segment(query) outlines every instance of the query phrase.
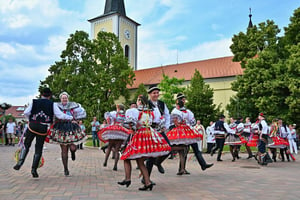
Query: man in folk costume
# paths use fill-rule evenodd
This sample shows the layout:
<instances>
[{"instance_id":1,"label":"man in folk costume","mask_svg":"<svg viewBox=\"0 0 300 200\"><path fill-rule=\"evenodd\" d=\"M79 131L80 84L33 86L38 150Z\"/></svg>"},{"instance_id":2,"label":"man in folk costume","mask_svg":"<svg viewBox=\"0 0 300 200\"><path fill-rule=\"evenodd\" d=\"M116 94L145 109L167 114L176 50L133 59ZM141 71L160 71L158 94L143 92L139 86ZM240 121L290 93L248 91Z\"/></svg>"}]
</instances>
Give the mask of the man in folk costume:
<instances>
[{"instance_id":1,"label":"man in folk costume","mask_svg":"<svg viewBox=\"0 0 300 200\"><path fill-rule=\"evenodd\" d=\"M41 95L42 97L39 99L34 99L32 103L28 106L24 112L24 114L29 120L29 124L27 129L26 138L24 142L25 148L22 148L17 164L13 167L15 170L19 170L23 164L29 151L32 142L34 138L36 138L35 151L33 160L31 173L34 178L39 177L37 170L40 160L42 156L42 152L45 139L47 135L48 125L52 123L54 114L58 118L64 120L70 120L70 121L74 118L61 112L57 105L50 101L52 94L51 90L48 88L44 88Z\"/></svg>"},{"instance_id":2,"label":"man in folk costume","mask_svg":"<svg viewBox=\"0 0 300 200\"><path fill-rule=\"evenodd\" d=\"M234 134L234 130L230 129L228 125L225 121L225 117L224 115L220 115L219 120L212 125L212 129L215 136L216 144L216 145L213 149L211 153L211 157L217 150L219 150L218 152L217 161L223 161L221 158L222 153L225 141L226 132L227 133L229 133Z\"/></svg>"},{"instance_id":3,"label":"man in folk costume","mask_svg":"<svg viewBox=\"0 0 300 200\"><path fill-rule=\"evenodd\" d=\"M268 125L265 120L264 114L262 113L260 113L258 117L259 121L259 137L258 150L257 154L258 158L257 159L259 164L264 165L268 165L266 164L271 163L273 162L270 157L268 153L266 151L266 146L268 143Z\"/></svg>"},{"instance_id":4,"label":"man in folk costume","mask_svg":"<svg viewBox=\"0 0 300 200\"><path fill-rule=\"evenodd\" d=\"M170 145L168 137L166 135L166 130L168 130L170 125L170 116L168 108L164 102L158 99L160 95L160 89L155 85L151 85L148 90L149 102L149 108L153 110L153 111L157 111L158 115L154 116L154 118L151 127L157 131L162 135L169 145ZM146 165L149 175L151 175L152 170L154 163L157 167L160 173L165 173L164 169L161 165L164 160L169 156L167 155L164 156L155 158L151 158L147 159L146 164Z\"/></svg>"}]
</instances>

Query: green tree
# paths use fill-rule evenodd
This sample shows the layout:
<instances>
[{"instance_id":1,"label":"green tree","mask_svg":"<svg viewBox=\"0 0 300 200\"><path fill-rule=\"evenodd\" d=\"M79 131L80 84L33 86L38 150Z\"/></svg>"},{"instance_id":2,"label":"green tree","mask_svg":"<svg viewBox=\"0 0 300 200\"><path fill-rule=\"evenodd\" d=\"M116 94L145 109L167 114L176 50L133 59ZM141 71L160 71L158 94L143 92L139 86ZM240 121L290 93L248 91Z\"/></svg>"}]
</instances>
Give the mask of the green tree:
<instances>
[{"instance_id":1,"label":"green tree","mask_svg":"<svg viewBox=\"0 0 300 200\"><path fill-rule=\"evenodd\" d=\"M66 44L66 49L61 54L61 60L56 62L49 69L50 75L43 81L41 83L40 90L44 84L48 84L53 92L54 98L56 101L61 92L66 90L70 95L70 101L80 102L87 112L87 120L91 121L93 116L96 116L102 118L103 113L114 108L114 101L123 95L127 100L129 97L129 92L126 86L132 84L134 75L133 71L123 53L123 50L116 36L113 33L99 32L95 40L90 40L88 34L83 31L77 31L73 34L71 34Z\"/></svg>"},{"instance_id":2,"label":"green tree","mask_svg":"<svg viewBox=\"0 0 300 200\"><path fill-rule=\"evenodd\" d=\"M214 94L213 90L209 85L205 83L203 78L198 70L195 70L195 72L191 80L190 84L187 88L185 92L185 93L187 97L187 108L188 108L194 113L195 117L196 120L200 119L202 123L205 127L208 126L210 121L216 121L217 118L220 113L220 105L217 107L213 102L213 94Z\"/></svg>"},{"instance_id":3,"label":"green tree","mask_svg":"<svg viewBox=\"0 0 300 200\"><path fill-rule=\"evenodd\" d=\"M239 61L245 70L242 76L237 77L237 79L232 85L232 89L237 92L236 96L232 98L227 108L230 114L234 116L240 115L249 116L255 118L259 112L263 112L267 115L269 120L273 118L279 117L283 118L286 122L299 122L299 83L299 56L300 20L300 9L299 7L291 18L291 22L285 30L285 35L281 37L277 36L280 31L273 21L268 20L266 23L261 23L257 26L248 29L246 33L242 33L233 36L231 49L234 54L234 61Z\"/></svg>"},{"instance_id":4,"label":"green tree","mask_svg":"<svg viewBox=\"0 0 300 200\"><path fill-rule=\"evenodd\" d=\"M185 89L184 87L180 87L184 81L184 79L178 79L175 77L170 78L170 77L164 74L163 73L163 78L159 85L159 87L161 91L161 97L160 99L165 102L169 110L171 110L175 105L176 100L175 99L176 94L181 93L182 93L186 90Z\"/></svg>"},{"instance_id":5,"label":"green tree","mask_svg":"<svg viewBox=\"0 0 300 200\"><path fill-rule=\"evenodd\" d=\"M139 95L143 95L147 97L148 95L147 91L144 84L142 82L140 85L139 83L138 89L136 91L132 100L132 102L135 102L137 99Z\"/></svg>"}]
</instances>

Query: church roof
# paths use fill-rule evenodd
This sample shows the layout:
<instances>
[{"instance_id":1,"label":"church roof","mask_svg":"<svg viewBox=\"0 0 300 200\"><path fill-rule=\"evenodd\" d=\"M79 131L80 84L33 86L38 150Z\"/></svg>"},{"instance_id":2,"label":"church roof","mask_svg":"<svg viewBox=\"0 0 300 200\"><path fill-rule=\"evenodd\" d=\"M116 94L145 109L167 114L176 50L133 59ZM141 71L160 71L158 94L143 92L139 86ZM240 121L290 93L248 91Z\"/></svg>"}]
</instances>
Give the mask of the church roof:
<instances>
[{"instance_id":1,"label":"church roof","mask_svg":"<svg viewBox=\"0 0 300 200\"><path fill-rule=\"evenodd\" d=\"M124 0L106 0L105 8L104 10L104 14L117 13L118 13L123 16L126 16L126 13L124 4Z\"/></svg>"},{"instance_id":2,"label":"church roof","mask_svg":"<svg viewBox=\"0 0 300 200\"><path fill-rule=\"evenodd\" d=\"M187 81L191 80L195 72L195 69L197 69L203 77L205 79L226 77L230 77L244 74L239 62L232 62L233 56L228 57L224 57L204 60L184 63L164 66L146 69L138 70L134 71L135 77L133 85L128 87L131 89L136 88L142 83L145 85L157 84L160 83L163 78L162 73L170 77L175 77L179 79L184 79Z\"/></svg>"}]
</instances>

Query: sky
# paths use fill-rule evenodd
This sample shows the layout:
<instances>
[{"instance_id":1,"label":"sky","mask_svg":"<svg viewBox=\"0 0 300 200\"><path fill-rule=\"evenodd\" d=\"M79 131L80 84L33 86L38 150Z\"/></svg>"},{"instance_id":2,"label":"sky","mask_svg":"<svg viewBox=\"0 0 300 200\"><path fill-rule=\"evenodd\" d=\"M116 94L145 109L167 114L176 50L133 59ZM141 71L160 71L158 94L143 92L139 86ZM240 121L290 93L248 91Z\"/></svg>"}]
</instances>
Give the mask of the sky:
<instances>
[{"instance_id":1,"label":"sky","mask_svg":"<svg viewBox=\"0 0 300 200\"><path fill-rule=\"evenodd\" d=\"M295 9L300 6L300 0L173 0L124 0L127 17L141 24L138 28L138 69L142 69L171 64L188 62L232 55L229 48L233 35L241 31L245 33L249 20L249 8L251 7L253 24L264 22L269 19L273 20L283 32L283 27L288 26L290 17ZM91 27L87 20L103 14L104 10L105 0L0 0L0 103L5 102L14 105L25 105L37 96L40 80L44 80L49 74L48 70L51 65L60 60L60 53L65 49L67 38L77 30L83 30L90 34Z\"/></svg>"}]
</instances>

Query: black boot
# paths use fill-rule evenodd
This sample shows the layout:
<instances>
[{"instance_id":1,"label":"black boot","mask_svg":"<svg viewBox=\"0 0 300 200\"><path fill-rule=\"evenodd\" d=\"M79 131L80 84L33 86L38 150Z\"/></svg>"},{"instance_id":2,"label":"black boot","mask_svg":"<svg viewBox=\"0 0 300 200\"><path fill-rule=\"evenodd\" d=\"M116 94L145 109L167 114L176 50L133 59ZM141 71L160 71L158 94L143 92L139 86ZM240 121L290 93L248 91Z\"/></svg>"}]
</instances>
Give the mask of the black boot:
<instances>
[{"instance_id":1,"label":"black boot","mask_svg":"<svg viewBox=\"0 0 300 200\"><path fill-rule=\"evenodd\" d=\"M159 172L163 174L165 173L165 171L161 164L162 164L163 161L167 158L168 158L169 154L168 155L162 156L156 158L154 163L157 167Z\"/></svg>"},{"instance_id":2,"label":"black boot","mask_svg":"<svg viewBox=\"0 0 300 200\"><path fill-rule=\"evenodd\" d=\"M28 153L28 151L24 148L22 148L19 156L19 160L15 166L13 167L15 170L19 170L23 164Z\"/></svg>"},{"instance_id":3,"label":"black boot","mask_svg":"<svg viewBox=\"0 0 300 200\"><path fill-rule=\"evenodd\" d=\"M285 161L284 154L284 149L280 149L280 153L282 161L283 163Z\"/></svg>"},{"instance_id":4,"label":"black boot","mask_svg":"<svg viewBox=\"0 0 300 200\"><path fill-rule=\"evenodd\" d=\"M38 168L41 157L41 154L34 154L34 156L33 160L31 173L33 177L34 178L38 178L39 176L37 172L37 168Z\"/></svg>"},{"instance_id":5,"label":"black boot","mask_svg":"<svg viewBox=\"0 0 300 200\"><path fill-rule=\"evenodd\" d=\"M217 161L224 161L222 160L221 159L222 152L220 151L218 152Z\"/></svg>"},{"instance_id":6,"label":"black boot","mask_svg":"<svg viewBox=\"0 0 300 200\"><path fill-rule=\"evenodd\" d=\"M207 164L203 157L201 152L199 150L196 154L195 152L195 156L197 160L201 167L201 168L203 171L207 169L207 168L211 168L210 167L214 165L212 164Z\"/></svg>"}]
</instances>

